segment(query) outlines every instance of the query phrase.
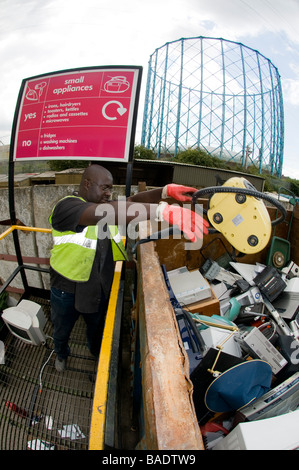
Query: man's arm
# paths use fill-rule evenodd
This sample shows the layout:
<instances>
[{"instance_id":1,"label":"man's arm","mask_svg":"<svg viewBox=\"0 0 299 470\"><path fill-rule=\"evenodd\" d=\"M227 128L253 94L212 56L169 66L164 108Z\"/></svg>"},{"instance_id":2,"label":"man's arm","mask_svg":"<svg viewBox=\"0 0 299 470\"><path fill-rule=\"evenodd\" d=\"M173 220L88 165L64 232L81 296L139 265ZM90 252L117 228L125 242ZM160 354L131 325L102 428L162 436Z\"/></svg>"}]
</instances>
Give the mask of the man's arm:
<instances>
[{"instance_id":1,"label":"man's arm","mask_svg":"<svg viewBox=\"0 0 299 470\"><path fill-rule=\"evenodd\" d=\"M163 199L171 198L181 202L191 202L192 196L197 190L192 187L170 183L161 188L151 190L138 193L135 195L128 198L128 200L138 202L153 203L157 203Z\"/></svg>"},{"instance_id":2,"label":"man's arm","mask_svg":"<svg viewBox=\"0 0 299 470\"><path fill-rule=\"evenodd\" d=\"M155 220L165 221L170 225L177 225L192 242L203 238L203 235L208 233L208 222L203 219L201 215L189 209L181 207L177 205L170 205L165 202L158 204L154 204L140 203L122 200L100 204L93 204L88 206L81 215L79 223L82 225L94 225L101 221L102 224L115 225L127 225L132 221L139 222L144 220L157 219Z\"/></svg>"},{"instance_id":3,"label":"man's arm","mask_svg":"<svg viewBox=\"0 0 299 470\"><path fill-rule=\"evenodd\" d=\"M80 225L95 225L101 220L109 225L120 224L128 224L138 216L139 220L148 220L154 215L159 204L142 203L119 199L121 200L98 204L89 204L81 215L79 222Z\"/></svg>"},{"instance_id":4,"label":"man's arm","mask_svg":"<svg viewBox=\"0 0 299 470\"><path fill-rule=\"evenodd\" d=\"M89 204L82 213L79 221L80 225L96 225L100 220L103 224L114 225L127 225L133 221L138 222L157 218L161 221L165 221L172 225L177 225L187 236L192 242L197 238L202 238L203 234L208 233L208 223L199 215L187 208L183 208L175 205L173 206L161 201L161 199L173 198L179 201L191 201L191 196L196 190L193 188L174 184L170 184L160 188L142 192L125 199L119 198L119 200L98 204Z\"/></svg>"},{"instance_id":5,"label":"man's arm","mask_svg":"<svg viewBox=\"0 0 299 470\"><path fill-rule=\"evenodd\" d=\"M137 193L135 195L131 196L126 200L130 202L150 203L154 203L158 204L160 201L162 197L162 189L164 188L156 188L158 189L154 189Z\"/></svg>"}]
</instances>

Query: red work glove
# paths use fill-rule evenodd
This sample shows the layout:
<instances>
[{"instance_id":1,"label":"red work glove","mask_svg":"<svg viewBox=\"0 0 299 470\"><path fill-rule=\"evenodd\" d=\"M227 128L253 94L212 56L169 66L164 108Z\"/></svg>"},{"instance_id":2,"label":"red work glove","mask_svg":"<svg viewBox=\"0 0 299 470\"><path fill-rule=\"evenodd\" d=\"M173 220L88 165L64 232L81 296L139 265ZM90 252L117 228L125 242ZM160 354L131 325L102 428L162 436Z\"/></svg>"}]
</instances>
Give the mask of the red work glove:
<instances>
[{"instance_id":1,"label":"red work glove","mask_svg":"<svg viewBox=\"0 0 299 470\"><path fill-rule=\"evenodd\" d=\"M173 184L169 184L165 186L164 187L162 191L162 199L166 199L167 197L172 198L178 201L186 202L187 201L191 201L192 198L191 195L198 190L194 189L196 188Z\"/></svg>"},{"instance_id":2,"label":"red work glove","mask_svg":"<svg viewBox=\"0 0 299 470\"><path fill-rule=\"evenodd\" d=\"M202 239L204 234L208 235L208 229L209 225L207 221L203 219L200 215L193 211L192 210L175 205L170 205L165 202L161 202L158 206L156 214L158 221L165 221L172 225L177 225L181 230L187 236L191 242L195 242L198 239Z\"/></svg>"}]
</instances>

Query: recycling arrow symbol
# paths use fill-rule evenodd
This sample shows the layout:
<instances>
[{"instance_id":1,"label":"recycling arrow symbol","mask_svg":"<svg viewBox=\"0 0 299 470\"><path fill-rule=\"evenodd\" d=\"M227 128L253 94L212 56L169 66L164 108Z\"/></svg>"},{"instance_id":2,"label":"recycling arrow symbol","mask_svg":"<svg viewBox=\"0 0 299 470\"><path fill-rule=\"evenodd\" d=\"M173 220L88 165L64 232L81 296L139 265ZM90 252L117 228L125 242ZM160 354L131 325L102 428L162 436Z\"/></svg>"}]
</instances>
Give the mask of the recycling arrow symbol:
<instances>
[{"instance_id":1,"label":"recycling arrow symbol","mask_svg":"<svg viewBox=\"0 0 299 470\"><path fill-rule=\"evenodd\" d=\"M117 118L117 116L108 116L106 112L106 109L109 105L113 104L117 104L118 106L117 110L116 108L117 113L121 116L125 114L127 111L128 110L124 107L123 106L121 102L112 100L113 101L109 101L106 103L105 104L102 109L102 113L105 119L110 120L116 120Z\"/></svg>"}]
</instances>

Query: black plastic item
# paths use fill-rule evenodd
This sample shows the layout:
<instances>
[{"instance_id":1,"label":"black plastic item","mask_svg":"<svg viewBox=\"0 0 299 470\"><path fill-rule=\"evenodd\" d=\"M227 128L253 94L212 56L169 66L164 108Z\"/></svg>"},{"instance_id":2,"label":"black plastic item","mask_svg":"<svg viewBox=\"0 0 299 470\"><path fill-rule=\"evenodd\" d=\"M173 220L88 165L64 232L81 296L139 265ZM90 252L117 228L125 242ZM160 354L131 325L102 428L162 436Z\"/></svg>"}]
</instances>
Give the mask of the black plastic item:
<instances>
[{"instance_id":1,"label":"black plastic item","mask_svg":"<svg viewBox=\"0 0 299 470\"><path fill-rule=\"evenodd\" d=\"M277 383L281 383L295 373L299 371L299 349L293 336L283 335L278 335L278 338L276 342L275 346L281 354L289 363L276 375Z\"/></svg>"},{"instance_id":2,"label":"black plastic item","mask_svg":"<svg viewBox=\"0 0 299 470\"><path fill-rule=\"evenodd\" d=\"M241 306L240 311L238 316L234 321L237 325L241 325L245 324L246 325L250 325L258 318L264 318L268 316L264 313L264 307L263 303L255 303L257 304L249 305L245 305Z\"/></svg>"},{"instance_id":3,"label":"black plastic item","mask_svg":"<svg viewBox=\"0 0 299 470\"><path fill-rule=\"evenodd\" d=\"M240 279L236 280L232 288L231 293L231 297L233 297L244 293L248 291L250 288L251 287L249 283L244 279Z\"/></svg>"},{"instance_id":4,"label":"black plastic item","mask_svg":"<svg viewBox=\"0 0 299 470\"><path fill-rule=\"evenodd\" d=\"M216 378L208 371L213 365L219 350L212 348L210 348L203 358L202 360L195 370L191 373L190 378L193 384L194 389L193 392L193 400L198 421L200 425L204 424L215 414L206 407L204 399L207 390L210 385ZM217 361L216 370L220 372L223 372L234 366L241 364L244 360L226 353L222 351Z\"/></svg>"},{"instance_id":5,"label":"black plastic item","mask_svg":"<svg viewBox=\"0 0 299 470\"><path fill-rule=\"evenodd\" d=\"M238 280L236 280L235 284L241 294L245 292L250 289L250 285L246 280L242 279Z\"/></svg>"},{"instance_id":6,"label":"black plastic item","mask_svg":"<svg viewBox=\"0 0 299 470\"><path fill-rule=\"evenodd\" d=\"M270 302L276 299L280 294L286 288L286 284L281 277L277 269L271 266L266 266L263 271L256 276L253 280L255 284Z\"/></svg>"},{"instance_id":7,"label":"black plastic item","mask_svg":"<svg viewBox=\"0 0 299 470\"><path fill-rule=\"evenodd\" d=\"M208 261L209 259L214 261L215 262L221 267L227 270L230 266L230 261L235 261L236 259L235 253L229 253L229 252L223 241L220 237L215 237L200 249L200 253L203 258ZM215 249L217 253L219 249L219 247L214 248L216 243L217 243L222 246L222 254L216 259L214 259L214 257ZM207 249L209 254L210 253L208 257L204 253ZM244 255L242 254L237 256L240 257Z\"/></svg>"}]
</instances>

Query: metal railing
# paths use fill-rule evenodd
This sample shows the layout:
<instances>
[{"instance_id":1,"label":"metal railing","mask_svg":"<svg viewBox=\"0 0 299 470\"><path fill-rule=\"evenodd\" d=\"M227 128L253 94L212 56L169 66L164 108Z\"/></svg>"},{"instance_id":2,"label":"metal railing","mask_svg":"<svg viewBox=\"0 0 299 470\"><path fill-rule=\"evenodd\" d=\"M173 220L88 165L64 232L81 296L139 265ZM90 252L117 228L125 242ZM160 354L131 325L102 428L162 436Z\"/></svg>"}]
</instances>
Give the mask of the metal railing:
<instances>
[{"instance_id":1,"label":"metal railing","mask_svg":"<svg viewBox=\"0 0 299 470\"><path fill-rule=\"evenodd\" d=\"M9 277L2 285L0 289L0 294L7 288L18 273L24 273L24 269L43 272L49 273L49 269L36 266L31 266L20 262L20 258L17 256L19 264L18 266ZM46 233L50 234L52 229L41 228L29 226L17 225L12 225L0 235L0 241L8 235L16 230ZM26 281L23 276L23 282Z\"/></svg>"}]
</instances>

